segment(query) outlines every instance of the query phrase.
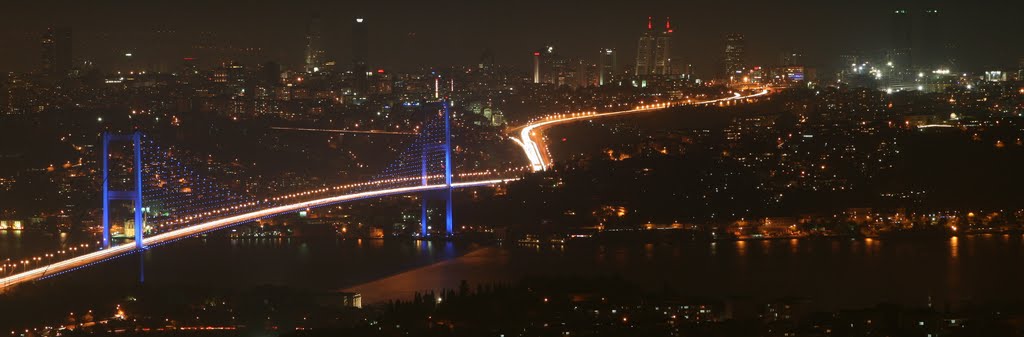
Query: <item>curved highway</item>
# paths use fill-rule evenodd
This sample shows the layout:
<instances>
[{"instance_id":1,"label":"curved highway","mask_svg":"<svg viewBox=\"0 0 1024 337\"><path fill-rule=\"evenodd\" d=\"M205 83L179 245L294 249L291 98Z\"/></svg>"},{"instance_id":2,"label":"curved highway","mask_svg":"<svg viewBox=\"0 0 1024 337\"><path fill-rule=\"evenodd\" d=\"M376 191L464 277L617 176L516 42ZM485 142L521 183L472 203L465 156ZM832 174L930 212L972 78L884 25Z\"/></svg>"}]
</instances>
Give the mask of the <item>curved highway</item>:
<instances>
[{"instance_id":1,"label":"curved highway","mask_svg":"<svg viewBox=\"0 0 1024 337\"><path fill-rule=\"evenodd\" d=\"M146 247L152 247L240 224L265 218L312 208L365 199L445 189L449 186L442 184L433 184L353 193L278 206L210 221L144 238L142 243ZM744 96L737 93L735 96L699 102L677 102L642 105L630 110L597 113L593 112L555 115L515 129L519 131L519 138L513 138L523 149L534 171L546 170L550 165L550 159L543 135L543 130L549 127L570 122L637 113L655 111L678 106L714 104L727 101L741 100L766 95L770 92L766 90L759 93ZM138 251L133 243L126 243L21 272L4 278L0 278L0 290L22 283L58 275L133 253ZM458 183L452 183L451 188L461 188L499 184L507 182L512 179L493 179Z\"/></svg>"},{"instance_id":2,"label":"curved highway","mask_svg":"<svg viewBox=\"0 0 1024 337\"><path fill-rule=\"evenodd\" d=\"M646 112L656 111L679 106L694 106L715 104L728 101L741 100L767 95L770 91L766 89L758 93L749 95L741 95L737 92L734 96L711 100L694 102L687 101L651 104L638 106L634 109L609 112L589 112L553 115L535 122L513 129L513 131L519 130L518 137L511 138L522 148L534 171L544 171L552 164L543 133L544 129L557 125L578 121Z\"/></svg>"},{"instance_id":3,"label":"curved highway","mask_svg":"<svg viewBox=\"0 0 1024 337\"><path fill-rule=\"evenodd\" d=\"M354 193L279 206L206 222L144 238L143 242L144 246L149 247L161 245L208 232L260 219L302 210L358 200L404 194L446 189L448 185L440 184L434 184ZM72 271L95 264L133 253L137 251L134 243L126 243L29 270L0 279L0 290L25 282L49 277ZM495 179L456 183L451 184L453 188L460 188L493 185L507 182L511 179Z\"/></svg>"}]
</instances>

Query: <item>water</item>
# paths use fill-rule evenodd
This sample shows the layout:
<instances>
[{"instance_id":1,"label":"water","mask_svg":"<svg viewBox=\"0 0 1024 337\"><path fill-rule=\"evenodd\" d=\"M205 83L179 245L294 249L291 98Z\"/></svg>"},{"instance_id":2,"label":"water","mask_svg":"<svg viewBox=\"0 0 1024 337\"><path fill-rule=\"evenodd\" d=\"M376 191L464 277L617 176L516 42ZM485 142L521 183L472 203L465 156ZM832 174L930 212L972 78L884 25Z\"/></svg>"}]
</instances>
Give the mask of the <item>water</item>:
<instances>
[{"instance_id":1,"label":"water","mask_svg":"<svg viewBox=\"0 0 1024 337\"><path fill-rule=\"evenodd\" d=\"M594 242L572 242L563 246L481 245L462 243L362 240L344 240L326 235L285 239L230 239L222 233L151 249L144 254L147 286L230 288L244 288L267 284L326 290L353 290L364 294L364 302L373 303L395 298L409 298L414 291L458 286L459 282L514 281L526 276L579 276L616 274L656 291L671 286L682 294L718 298L746 296L764 300L787 296L808 297L820 309L869 307L884 301L921 306L931 299L936 305L957 304L967 299L979 302L1024 299L1024 270L1018 267L1024 260L1024 236L995 234L964 236L947 239L807 239L748 241L601 244ZM35 287L46 292L63 289L97 289L93 297L50 299L64 306L96 300L133 287L138 283L138 258L134 256L44 281ZM9 237L4 249L13 250Z\"/></svg>"}]
</instances>

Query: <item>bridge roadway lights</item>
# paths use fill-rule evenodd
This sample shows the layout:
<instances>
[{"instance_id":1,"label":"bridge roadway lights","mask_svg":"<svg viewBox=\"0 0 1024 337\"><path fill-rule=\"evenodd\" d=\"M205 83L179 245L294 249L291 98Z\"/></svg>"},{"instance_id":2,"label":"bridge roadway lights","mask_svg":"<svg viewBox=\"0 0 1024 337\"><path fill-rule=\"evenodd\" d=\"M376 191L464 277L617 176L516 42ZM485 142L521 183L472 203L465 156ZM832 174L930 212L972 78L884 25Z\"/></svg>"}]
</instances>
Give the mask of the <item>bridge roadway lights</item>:
<instances>
[{"instance_id":1,"label":"bridge roadway lights","mask_svg":"<svg viewBox=\"0 0 1024 337\"><path fill-rule=\"evenodd\" d=\"M102 138L102 195L103 202L102 213L102 223L103 227L102 238L102 249L107 249L111 246L110 223L110 200L128 200L133 201L134 209L134 239L137 249L143 249L143 232L144 228L143 213L141 141L141 131L136 131L130 134L116 134L104 131ZM128 142L133 144L133 162L134 189L125 191L110 191L109 170L109 146L111 142Z\"/></svg>"}]
</instances>

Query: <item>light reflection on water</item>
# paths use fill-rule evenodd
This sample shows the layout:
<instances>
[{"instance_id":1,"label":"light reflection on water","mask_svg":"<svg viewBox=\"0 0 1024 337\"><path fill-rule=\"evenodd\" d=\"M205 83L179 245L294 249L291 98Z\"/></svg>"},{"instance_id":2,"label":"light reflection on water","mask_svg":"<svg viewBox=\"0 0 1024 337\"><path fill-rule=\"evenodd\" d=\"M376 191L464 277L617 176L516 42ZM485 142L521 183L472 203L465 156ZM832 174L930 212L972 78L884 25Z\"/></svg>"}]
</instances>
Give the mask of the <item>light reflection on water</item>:
<instances>
[{"instance_id":1,"label":"light reflection on water","mask_svg":"<svg viewBox=\"0 0 1024 337\"><path fill-rule=\"evenodd\" d=\"M625 243L570 242L564 245L507 245L481 247L443 241L345 240L336 238L244 239L234 240L216 236L164 246L145 252L147 279L150 284L195 285L230 288L274 284L319 289L365 289L364 300L371 303L421 290L457 287L461 280L476 282L513 281L526 276L575 276L616 274L643 284L671 284L685 294L714 297L749 296L770 298L794 295L810 298L827 306L847 307L870 306L883 301L911 304L923 303L930 295L938 302L972 298L976 300L1013 298L1024 299L1024 290L1017 286L1024 281L1024 271L1004 266L1024 263L1024 235L980 235L935 239L824 239L818 238L705 242ZM114 289L131 286L137 269L135 259L124 259L46 281L58 286L103 285ZM0 236L1 250L20 244Z\"/></svg>"}]
</instances>

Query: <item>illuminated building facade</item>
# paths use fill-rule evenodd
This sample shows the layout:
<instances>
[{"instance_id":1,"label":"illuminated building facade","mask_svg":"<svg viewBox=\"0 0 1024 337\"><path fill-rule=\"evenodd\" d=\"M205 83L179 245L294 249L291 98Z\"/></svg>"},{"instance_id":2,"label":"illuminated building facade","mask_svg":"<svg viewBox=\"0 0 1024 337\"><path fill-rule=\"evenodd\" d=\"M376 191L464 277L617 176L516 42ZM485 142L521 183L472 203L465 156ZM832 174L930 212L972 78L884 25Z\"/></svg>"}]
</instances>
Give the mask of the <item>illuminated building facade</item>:
<instances>
[{"instance_id":1,"label":"illuminated building facade","mask_svg":"<svg viewBox=\"0 0 1024 337\"><path fill-rule=\"evenodd\" d=\"M45 75L55 78L61 78L68 75L72 67L72 47L71 32L70 28L63 28L48 28L41 41L42 49L42 57L41 72Z\"/></svg>"},{"instance_id":2,"label":"illuminated building facade","mask_svg":"<svg viewBox=\"0 0 1024 337\"><path fill-rule=\"evenodd\" d=\"M636 76L661 75L668 75L672 73L671 58L671 37L673 32L669 19L666 20L665 30L657 34L653 28L653 21L652 17L648 17L647 29L638 41L638 47L635 72Z\"/></svg>"},{"instance_id":3,"label":"illuminated building facade","mask_svg":"<svg viewBox=\"0 0 1024 337\"><path fill-rule=\"evenodd\" d=\"M306 38L305 63L305 68L306 72L317 72L323 69L325 58L325 52L322 39L322 28L319 16L314 16L308 26Z\"/></svg>"},{"instance_id":4,"label":"illuminated building facade","mask_svg":"<svg viewBox=\"0 0 1024 337\"><path fill-rule=\"evenodd\" d=\"M639 76L644 76L652 73L654 57L654 50L656 39L653 29L653 24L652 19L650 16L648 19L647 29L640 38L638 42L638 49L636 59L635 75Z\"/></svg>"},{"instance_id":5,"label":"illuminated building facade","mask_svg":"<svg viewBox=\"0 0 1024 337\"><path fill-rule=\"evenodd\" d=\"M726 75L726 79L733 81L741 79L745 68L745 43L743 34L734 33L726 35L726 40L724 64Z\"/></svg>"},{"instance_id":6,"label":"illuminated building facade","mask_svg":"<svg viewBox=\"0 0 1024 337\"><path fill-rule=\"evenodd\" d=\"M657 75L670 75L672 72L671 57L672 34L673 30L671 27L670 20L666 19L665 31L658 35L656 39L654 51L652 74Z\"/></svg>"},{"instance_id":7,"label":"illuminated building facade","mask_svg":"<svg viewBox=\"0 0 1024 337\"><path fill-rule=\"evenodd\" d=\"M368 89L369 63L368 65L369 45L369 35L367 23L364 18L359 17L354 20L352 28L353 40L353 44L352 48L353 54L353 72L355 76L355 87L357 91L364 92Z\"/></svg>"},{"instance_id":8,"label":"illuminated building facade","mask_svg":"<svg viewBox=\"0 0 1024 337\"><path fill-rule=\"evenodd\" d=\"M604 85L611 82L617 70L617 53L615 49L611 48L603 48L599 51L598 72L599 70L598 85Z\"/></svg>"}]
</instances>

